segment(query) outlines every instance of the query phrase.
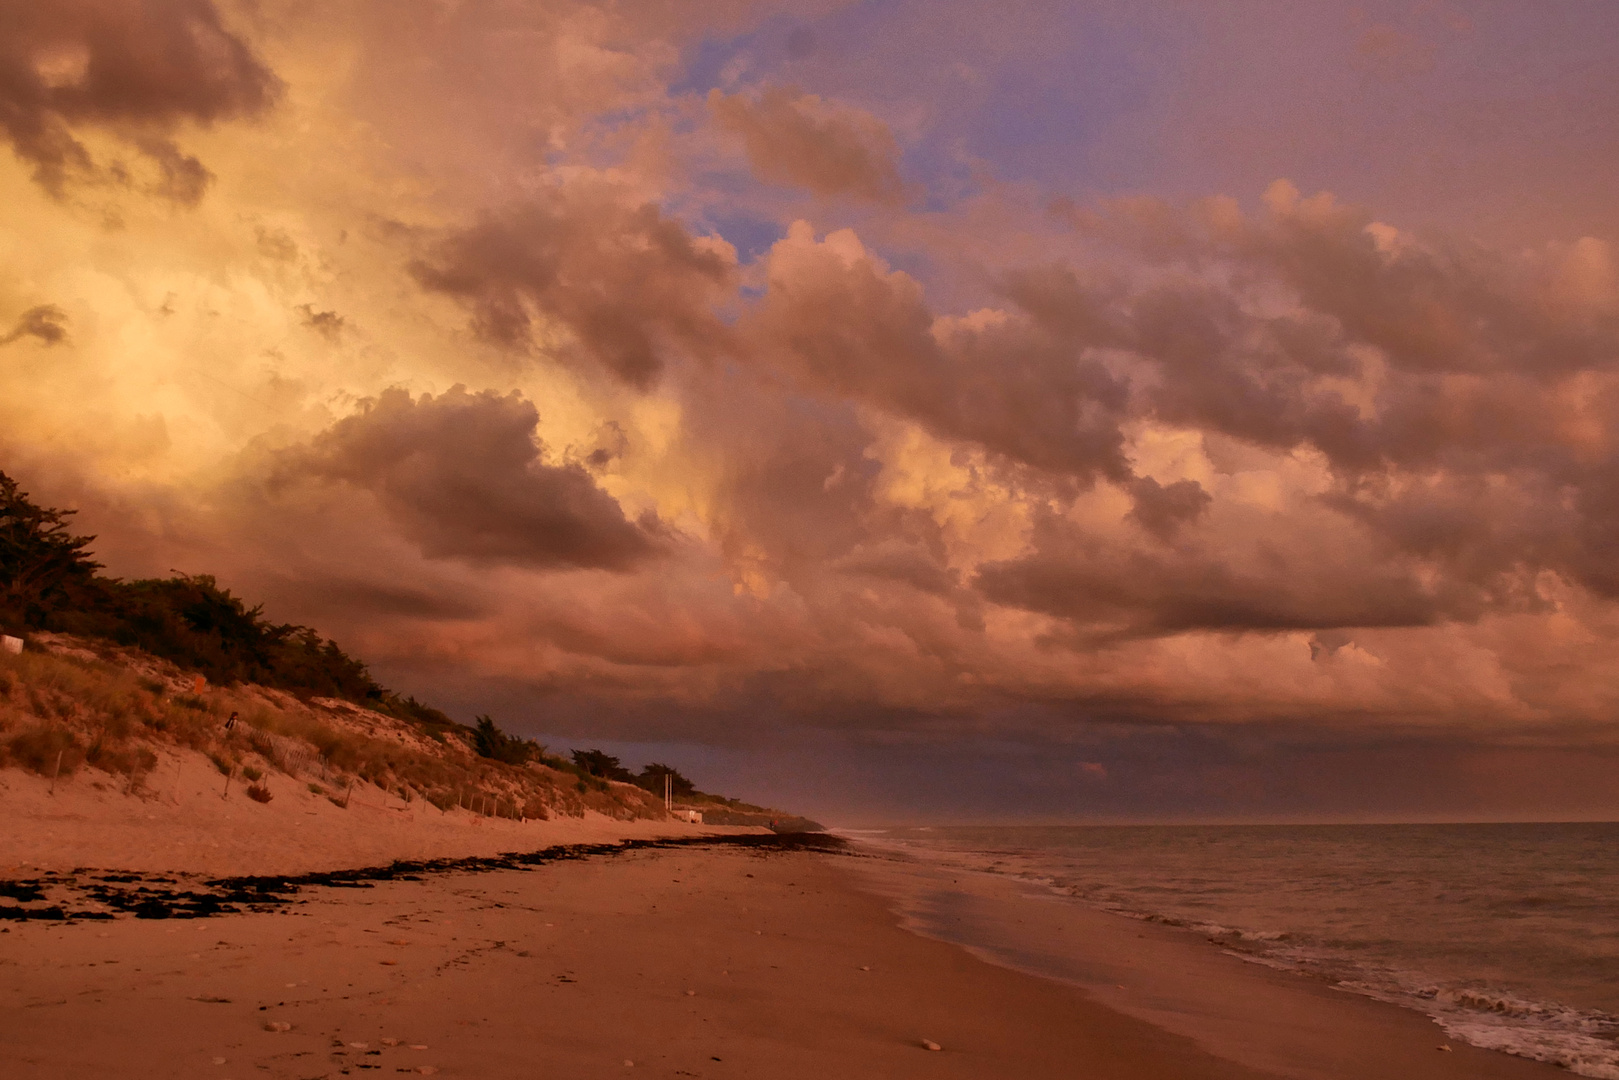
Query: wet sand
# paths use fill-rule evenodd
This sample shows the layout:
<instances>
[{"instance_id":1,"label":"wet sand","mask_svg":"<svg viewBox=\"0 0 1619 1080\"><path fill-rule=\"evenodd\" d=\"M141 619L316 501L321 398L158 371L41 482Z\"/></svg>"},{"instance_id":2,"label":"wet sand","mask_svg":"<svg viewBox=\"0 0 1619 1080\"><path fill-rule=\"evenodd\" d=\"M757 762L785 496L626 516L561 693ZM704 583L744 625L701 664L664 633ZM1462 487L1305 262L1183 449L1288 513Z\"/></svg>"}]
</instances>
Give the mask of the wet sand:
<instances>
[{"instance_id":1,"label":"wet sand","mask_svg":"<svg viewBox=\"0 0 1619 1080\"><path fill-rule=\"evenodd\" d=\"M852 857L715 847L642 850L515 870L435 873L358 888L310 888L287 910L196 919L9 924L0 936L0 1038L9 1077L307 1078L407 1073L489 1078L580 1077L1062 1077L1236 1079L1275 1075L1211 1053L1193 1040L1109 1007L1076 987L985 962L954 945L905 932L887 901L861 887ZM1546 1068L1482 1052L1437 1053L1421 1018L1389 1007L1378 1029L1386 1077L1546 1077Z\"/></svg>"}]
</instances>

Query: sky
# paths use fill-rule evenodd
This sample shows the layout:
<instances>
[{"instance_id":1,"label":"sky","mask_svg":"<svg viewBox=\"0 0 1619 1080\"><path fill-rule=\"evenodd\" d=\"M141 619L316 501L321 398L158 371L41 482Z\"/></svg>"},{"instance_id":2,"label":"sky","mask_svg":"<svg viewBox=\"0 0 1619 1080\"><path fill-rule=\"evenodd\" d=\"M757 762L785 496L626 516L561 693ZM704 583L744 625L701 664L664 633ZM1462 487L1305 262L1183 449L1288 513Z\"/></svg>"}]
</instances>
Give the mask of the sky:
<instances>
[{"instance_id":1,"label":"sky","mask_svg":"<svg viewBox=\"0 0 1619 1080\"><path fill-rule=\"evenodd\" d=\"M704 787L814 814L829 822L1613 818L1619 811L1619 242L1619 7L1610 3L966 2L461 0L0 0L0 466L43 503L74 508L111 574L209 573L277 619L311 625L366 661L385 684L564 749L588 746L679 766Z\"/></svg>"}]
</instances>

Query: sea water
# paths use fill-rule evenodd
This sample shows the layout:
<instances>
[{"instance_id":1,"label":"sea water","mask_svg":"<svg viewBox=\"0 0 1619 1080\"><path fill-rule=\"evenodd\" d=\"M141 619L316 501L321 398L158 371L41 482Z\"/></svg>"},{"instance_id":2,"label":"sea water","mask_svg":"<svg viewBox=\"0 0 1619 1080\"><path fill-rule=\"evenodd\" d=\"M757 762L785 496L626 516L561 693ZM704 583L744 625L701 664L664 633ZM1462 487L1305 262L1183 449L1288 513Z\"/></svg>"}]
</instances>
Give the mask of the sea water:
<instances>
[{"instance_id":1,"label":"sea water","mask_svg":"<svg viewBox=\"0 0 1619 1080\"><path fill-rule=\"evenodd\" d=\"M936 827L861 831L857 838L953 867L1015 876L1092 907L1191 929L1251 961L1328 980L1337 986L1428 1013L1454 1039L1566 1067L1579 1075L1619 1080L1619 824L1051 827Z\"/></svg>"}]
</instances>

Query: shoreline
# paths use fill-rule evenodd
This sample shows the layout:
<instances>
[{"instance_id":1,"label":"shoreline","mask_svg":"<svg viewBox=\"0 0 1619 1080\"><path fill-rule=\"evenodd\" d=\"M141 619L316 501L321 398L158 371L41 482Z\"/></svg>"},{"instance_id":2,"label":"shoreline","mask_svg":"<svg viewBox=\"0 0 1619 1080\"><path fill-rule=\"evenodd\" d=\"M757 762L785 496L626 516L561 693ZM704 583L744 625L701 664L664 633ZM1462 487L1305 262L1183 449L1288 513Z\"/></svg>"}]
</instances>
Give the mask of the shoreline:
<instances>
[{"instance_id":1,"label":"shoreline","mask_svg":"<svg viewBox=\"0 0 1619 1080\"><path fill-rule=\"evenodd\" d=\"M1475 1046L1448 1035L1429 1014L1299 972L1270 966L1224 948L1189 929L1131 917L1087 905L1051 891L1040 881L986 870L948 866L854 838L853 844L870 852L870 861L858 864L864 887L886 898L908 931L965 949L985 961L1083 990L1101 1004L1191 1039L1220 1056L1270 1074L1305 1080L1371 1080L1392 1075L1423 1075L1416 1062L1424 1056L1469 1061L1468 1075L1481 1078L1571 1075L1565 1068L1504 1052Z\"/></svg>"},{"instance_id":2,"label":"shoreline","mask_svg":"<svg viewBox=\"0 0 1619 1080\"><path fill-rule=\"evenodd\" d=\"M645 842L499 859L348 873L367 880L309 882L278 906L191 918L129 918L0 924L0 1035L19 1078L116 1073L125 1077L341 1077L372 1068L450 1077L606 1076L959 1078L1022 1080L1075 1075L1116 1080L1263 1080L1290 1075L1239 1061L1204 1040L1136 1015L1068 982L1019 970L913 929L870 879L875 860L809 851L791 837L760 835ZM1436 1054L1425 1020L1393 1007L1332 994L1324 1013L1336 1025L1352 1014L1376 1035L1376 1073L1426 1080L1529 1080L1549 1067L1467 1047ZM1373 1072L1331 1071L1318 1074L1350 1078ZM1181 941L1174 957L1201 943Z\"/></svg>"}]
</instances>

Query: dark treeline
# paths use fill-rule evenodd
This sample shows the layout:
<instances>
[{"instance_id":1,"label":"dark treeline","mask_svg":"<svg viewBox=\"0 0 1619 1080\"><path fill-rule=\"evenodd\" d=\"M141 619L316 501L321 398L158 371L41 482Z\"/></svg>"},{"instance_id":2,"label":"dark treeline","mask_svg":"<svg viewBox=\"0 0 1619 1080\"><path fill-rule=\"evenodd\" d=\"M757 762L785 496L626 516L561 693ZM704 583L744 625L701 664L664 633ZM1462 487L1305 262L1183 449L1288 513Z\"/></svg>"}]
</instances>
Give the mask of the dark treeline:
<instances>
[{"instance_id":1,"label":"dark treeline","mask_svg":"<svg viewBox=\"0 0 1619 1080\"><path fill-rule=\"evenodd\" d=\"M473 748L483 757L518 765L533 761L600 781L616 781L634 784L659 797L665 794L667 777L667 789L674 797L683 798L702 795L691 781L673 767L659 763L648 764L637 775L624 767L619 759L598 749L574 750L568 759L551 755L538 743L507 734L487 715L477 716L472 741Z\"/></svg>"},{"instance_id":2,"label":"dark treeline","mask_svg":"<svg viewBox=\"0 0 1619 1080\"><path fill-rule=\"evenodd\" d=\"M591 775L604 779L632 783L660 797L665 794L667 777L669 791L676 799L705 795L692 782L673 767L659 763L645 765L640 773L632 773L622 765L620 759L597 749L572 751L572 762L577 768Z\"/></svg>"}]
</instances>

